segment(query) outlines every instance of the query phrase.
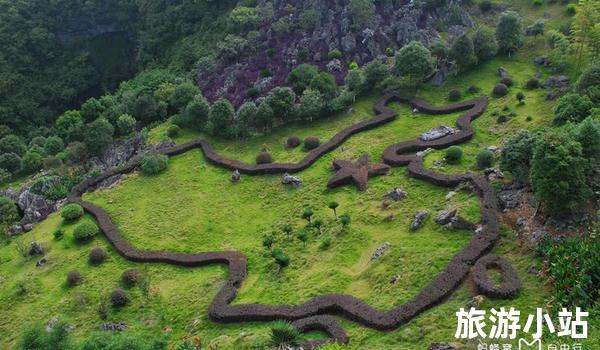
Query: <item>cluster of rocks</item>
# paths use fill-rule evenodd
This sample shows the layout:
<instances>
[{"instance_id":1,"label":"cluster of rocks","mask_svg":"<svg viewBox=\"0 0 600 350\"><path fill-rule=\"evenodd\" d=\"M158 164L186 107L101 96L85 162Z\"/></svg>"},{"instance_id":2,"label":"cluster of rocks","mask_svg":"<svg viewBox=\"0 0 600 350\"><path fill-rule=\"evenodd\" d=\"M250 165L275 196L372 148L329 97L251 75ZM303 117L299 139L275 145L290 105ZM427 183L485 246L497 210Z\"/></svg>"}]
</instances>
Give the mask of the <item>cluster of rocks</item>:
<instances>
[{"instance_id":1,"label":"cluster of rocks","mask_svg":"<svg viewBox=\"0 0 600 350\"><path fill-rule=\"evenodd\" d=\"M496 168L486 168L484 171L484 173L488 180L491 181L499 180L504 179L504 175L501 170L500 170Z\"/></svg>"},{"instance_id":2,"label":"cluster of rocks","mask_svg":"<svg viewBox=\"0 0 600 350\"><path fill-rule=\"evenodd\" d=\"M525 185L516 183L504 185L497 193L498 200L500 209L505 210L510 209L514 209L520 207L523 199L523 194L526 190Z\"/></svg>"},{"instance_id":3,"label":"cluster of rocks","mask_svg":"<svg viewBox=\"0 0 600 350\"><path fill-rule=\"evenodd\" d=\"M411 222L410 229L411 231L415 231L419 229L424 223L425 219L428 217L429 213L425 210L421 210L415 214L413 221Z\"/></svg>"},{"instance_id":4,"label":"cluster of rocks","mask_svg":"<svg viewBox=\"0 0 600 350\"><path fill-rule=\"evenodd\" d=\"M241 174L238 169L234 170L230 178L230 181L233 183L238 183L241 179Z\"/></svg>"},{"instance_id":5,"label":"cluster of rocks","mask_svg":"<svg viewBox=\"0 0 600 350\"><path fill-rule=\"evenodd\" d=\"M554 100L558 98L568 92L570 88L570 80L567 76L561 75L552 75L542 83L542 87L551 91L547 95L546 100Z\"/></svg>"},{"instance_id":6,"label":"cluster of rocks","mask_svg":"<svg viewBox=\"0 0 600 350\"><path fill-rule=\"evenodd\" d=\"M450 223L457 213L457 209L446 209L438 213L434 220L437 224L441 225L445 225Z\"/></svg>"},{"instance_id":7,"label":"cluster of rocks","mask_svg":"<svg viewBox=\"0 0 600 350\"><path fill-rule=\"evenodd\" d=\"M385 242L380 246L378 247L372 255L370 259L372 261L378 260L378 259L382 256L391 248L391 244L389 242Z\"/></svg>"},{"instance_id":8,"label":"cluster of rocks","mask_svg":"<svg viewBox=\"0 0 600 350\"><path fill-rule=\"evenodd\" d=\"M453 128L449 126L441 125L442 126L437 126L429 130L421 135L420 138L423 141L431 141L439 139L449 135L455 134L456 130Z\"/></svg>"},{"instance_id":9,"label":"cluster of rocks","mask_svg":"<svg viewBox=\"0 0 600 350\"><path fill-rule=\"evenodd\" d=\"M30 188L25 187L19 191L9 188L2 192L1 195L6 197L15 203L23 214L23 216L19 223L15 223L9 230L9 235L14 235L33 230L33 223L41 221L48 217L52 213L56 211L62 205L62 201L57 201L51 200L33 192Z\"/></svg>"}]
</instances>

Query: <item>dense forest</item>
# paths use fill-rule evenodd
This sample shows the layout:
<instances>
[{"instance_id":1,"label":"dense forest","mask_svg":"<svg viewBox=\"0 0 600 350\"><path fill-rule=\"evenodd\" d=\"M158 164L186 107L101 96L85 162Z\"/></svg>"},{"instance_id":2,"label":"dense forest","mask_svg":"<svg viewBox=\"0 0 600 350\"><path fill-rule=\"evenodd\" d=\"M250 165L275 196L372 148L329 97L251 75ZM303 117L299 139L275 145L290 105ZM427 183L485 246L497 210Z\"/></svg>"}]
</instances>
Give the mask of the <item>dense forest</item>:
<instances>
[{"instance_id":1,"label":"dense forest","mask_svg":"<svg viewBox=\"0 0 600 350\"><path fill-rule=\"evenodd\" d=\"M101 95L116 88L120 82L132 77L135 73L145 68L160 65L167 65L180 70L185 62L195 61L193 57L171 59L173 45L180 39L208 29L217 32L219 16L237 1L205 1L183 0L173 1L143 0L75 1L71 0L49 1L42 0L22 1L1 0L0 6L0 124L6 125L21 135L25 135L41 126L48 125L67 109L77 107L89 97ZM203 53L201 48L195 50L187 50L191 55ZM201 46L206 42L211 43L210 38L204 38L196 45ZM191 38L188 45L195 44Z\"/></svg>"}]
</instances>

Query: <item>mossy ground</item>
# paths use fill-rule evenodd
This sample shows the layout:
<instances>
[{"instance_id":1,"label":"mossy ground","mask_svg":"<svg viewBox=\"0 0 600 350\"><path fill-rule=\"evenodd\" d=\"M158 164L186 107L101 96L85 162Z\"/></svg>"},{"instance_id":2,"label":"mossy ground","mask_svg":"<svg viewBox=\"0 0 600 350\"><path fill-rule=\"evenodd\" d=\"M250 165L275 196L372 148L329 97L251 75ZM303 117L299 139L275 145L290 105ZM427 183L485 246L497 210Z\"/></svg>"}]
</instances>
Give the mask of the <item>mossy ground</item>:
<instances>
[{"instance_id":1,"label":"mossy ground","mask_svg":"<svg viewBox=\"0 0 600 350\"><path fill-rule=\"evenodd\" d=\"M382 152L388 145L415 137L432 127L440 124L453 125L458 114L435 116L415 114L405 105L392 104L400 118L384 126L356 135L298 175L304 183L299 189L283 187L278 176L243 176L239 184L229 183L229 171L209 165L198 149L173 158L167 172L155 177L130 174L115 188L88 194L84 198L104 207L127 239L138 248L187 252L236 249L249 258L248 277L234 303L296 304L322 293L349 293L378 308L388 309L401 304L417 294L471 238L469 232L451 231L436 225L430 217L423 228L413 233L407 228L416 210L427 209L432 215L449 206L457 207L461 215L475 221L479 218L478 198L461 192L450 200L444 199L449 190L407 177L405 168L394 168L389 175L370 179L368 191L362 193L350 186L328 191L325 184L332 174L331 161L335 158L353 159L366 152L373 161L380 161ZM267 338L269 323L256 323L221 325L207 319L207 306L221 287L227 272L226 266L183 268L159 264L136 264L122 259L101 236L84 245L73 243L72 234L75 224L64 223L56 213L36 226L33 232L3 243L0 249L0 290L0 348L14 346L22 328L30 323L44 322L57 314L76 326L74 334L79 338L98 328L101 321L97 312L99 301L120 285L120 274L128 268L139 268L151 279L148 295L139 287L130 288L131 304L120 310L111 310L109 319L116 322L127 322L131 331L151 337L166 333L174 344L181 337L196 335L219 344L221 349L240 349ZM447 90L458 87L464 92L471 85L478 85L487 96L498 79L496 71L499 66L506 67L516 81L507 98L490 98L490 108L474 124L476 135L472 141L462 146L466 154L461 162L439 170L454 173L476 170L475 157L478 151L490 145L496 145L519 129L550 125L552 104L546 102L543 90L523 90L526 80L540 70L531 63L532 57L543 50L543 40L529 38L524 49L512 57L500 57L458 77L453 77L441 88L423 88L418 95L439 105L446 104ZM378 332L347 321L341 322L351 338L350 349L425 349L431 342L453 342L456 328L455 312L469 302L475 293L468 280L444 302L392 332ZM374 94L357 101L352 112L329 119L279 128L273 134L243 142L213 141L217 151L231 157L249 162L265 147L277 162L296 162L306 154L302 149L286 150L282 144L288 136L318 136L324 142L342 128L373 116L372 106L379 96ZM540 260L519 247L513 233L504 228L495 252L509 258L525 285L518 299L509 301L485 300L481 308L512 306L527 314L547 304L550 294L546 279L527 273L529 266L540 267ZM47 250L48 265L35 268L35 260L19 257L16 247L34 240L42 242ZM280 272L261 242L266 233L276 236L275 247L281 248L291 256L291 265ZM322 232L312 231L305 246L295 235L307 222L299 217L306 206L315 210L314 218L325 222ZM87 253L95 246L105 247L109 253L109 261L95 268L87 263ZM383 193L394 187L402 187L409 193L408 199L382 207ZM348 213L353 221L345 230L326 206L333 200L339 202L338 214ZM81 285L67 289L65 282L67 271L80 270L84 279ZM391 248L380 260L369 262L372 252L384 242L391 242ZM498 124L494 112L503 113L504 105L517 114L508 123ZM150 141L162 139L166 126L160 126L150 131ZM593 321L590 326L589 347L600 340ZM560 6L543 6L546 10L561 21ZM441 150L426 156L427 166L443 155ZM526 103L518 106L515 94L522 89L526 95ZM186 131L175 141L183 142L199 135ZM66 232L62 240L54 240L51 233L59 228ZM291 224L295 231L288 237L281 231L284 224ZM324 250L320 243L331 239L331 246ZM400 276L398 284L389 283L393 276ZM464 93L465 100L479 94L471 95ZM23 286L26 291L22 296L18 292Z\"/></svg>"}]
</instances>

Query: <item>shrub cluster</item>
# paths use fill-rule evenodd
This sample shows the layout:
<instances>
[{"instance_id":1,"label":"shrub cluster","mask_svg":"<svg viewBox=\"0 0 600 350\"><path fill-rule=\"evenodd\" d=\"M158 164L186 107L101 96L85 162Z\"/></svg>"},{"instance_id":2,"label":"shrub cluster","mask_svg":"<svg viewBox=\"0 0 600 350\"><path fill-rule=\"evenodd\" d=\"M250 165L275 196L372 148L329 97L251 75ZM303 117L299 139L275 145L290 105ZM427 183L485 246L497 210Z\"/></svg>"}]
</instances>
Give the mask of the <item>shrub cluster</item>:
<instances>
[{"instance_id":1,"label":"shrub cluster","mask_svg":"<svg viewBox=\"0 0 600 350\"><path fill-rule=\"evenodd\" d=\"M307 150L311 150L315 149L320 146L320 142L319 138L315 137L309 137L305 139L304 144L304 148Z\"/></svg>"},{"instance_id":2,"label":"shrub cluster","mask_svg":"<svg viewBox=\"0 0 600 350\"><path fill-rule=\"evenodd\" d=\"M122 289L118 289L114 290L111 294L110 299L113 306L113 307L118 308L126 306L129 302L129 297L127 293Z\"/></svg>"},{"instance_id":3,"label":"shrub cluster","mask_svg":"<svg viewBox=\"0 0 600 350\"><path fill-rule=\"evenodd\" d=\"M290 136L286 141L285 146L288 148L295 148L299 146L302 142L300 138L296 136Z\"/></svg>"},{"instance_id":4,"label":"shrub cluster","mask_svg":"<svg viewBox=\"0 0 600 350\"><path fill-rule=\"evenodd\" d=\"M80 272L76 270L74 270L67 273L67 284L69 287L73 287L81 283L82 277Z\"/></svg>"},{"instance_id":5,"label":"shrub cluster","mask_svg":"<svg viewBox=\"0 0 600 350\"><path fill-rule=\"evenodd\" d=\"M102 264L106 259L107 255L106 251L102 248L100 247L96 247L91 250L89 254L89 263L94 266Z\"/></svg>"},{"instance_id":6,"label":"shrub cluster","mask_svg":"<svg viewBox=\"0 0 600 350\"><path fill-rule=\"evenodd\" d=\"M462 158L463 152L462 148L458 146L450 146L446 151L446 159L450 162L457 162Z\"/></svg>"},{"instance_id":7,"label":"shrub cluster","mask_svg":"<svg viewBox=\"0 0 600 350\"><path fill-rule=\"evenodd\" d=\"M139 270L135 269L128 269L123 272L121 278L123 285L128 288L132 287L137 284L140 278Z\"/></svg>"},{"instance_id":8,"label":"shrub cluster","mask_svg":"<svg viewBox=\"0 0 600 350\"><path fill-rule=\"evenodd\" d=\"M77 241L82 242L86 241L92 238L99 233L99 228L94 222L90 221L84 221L76 227L73 233L73 236Z\"/></svg>"},{"instance_id":9,"label":"shrub cluster","mask_svg":"<svg viewBox=\"0 0 600 350\"><path fill-rule=\"evenodd\" d=\"M73 203L65 205L61 211L61 217L64 219L68 221L74 221L82 217L84 213L84 211L80 204Z\"/></svg>"},{"instance_id":10,"label":"shrub cluster","mask_svg":"<svg viewBox=\"0 0 600 350\"><path fill-rule=\"evenodd\" d=\"M160 173L167 169L169 161L168 157L164 155L154 154L150 154L143 157L141 167L143 173L150 176L159 174Z\"/></svg>"},{"instance_id":11,"label":"shrub cluster","mask_svg":"<svg viewBox=\"0 0 600 350\"><path fill-rule=\"evenodd\" d=\"M267 152L263 151L264 152L259 153L256 158L256 164L269 164L273 162L273 160L271 154Z\"/></svg>"},{"instance_id":12,"label":"shrub cluster","mask_svg":"<svg viewBox=\"0 0 600 350\"><path fill-rule=\"evenodd\" d=\"M449 91L448 96L448 100L451 101L457 101L461 99L462 95L459 89L453 89Z\"/></svg>"}]
</instances>

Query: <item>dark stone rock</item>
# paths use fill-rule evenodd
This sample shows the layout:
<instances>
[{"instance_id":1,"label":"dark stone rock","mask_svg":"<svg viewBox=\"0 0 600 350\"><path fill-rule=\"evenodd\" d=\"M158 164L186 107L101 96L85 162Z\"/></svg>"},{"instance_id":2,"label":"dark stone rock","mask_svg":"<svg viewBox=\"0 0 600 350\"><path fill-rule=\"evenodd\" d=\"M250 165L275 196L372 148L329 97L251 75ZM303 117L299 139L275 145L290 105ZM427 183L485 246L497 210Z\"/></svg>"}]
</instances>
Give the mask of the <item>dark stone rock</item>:
<instances>
[{"instance_id":1,"label":"dark stone rock","mask_svg":"<svg viewBox=\"0 0 600 350\"><path fill-rule=\"evenodd\" d=\"M453 216L447 226L449 228L459 230L466 230L473 231L477 229L477 225L459 216Z\"/></svg>"},{"instance_id":2,"label":"dark stone rock","mask_svg":"<svg viewBox=\"0 0 600 350\"><path fill-rule=\"evenodd\" d=\"M230 178L230 180L232 183L236 183L240 181L241 179L241 174L238 169L234 170Z\"/></svg>"},{"instance_id":3,"label":"dark stone rock","mask_svg":"<svg viewBox=\"0 0 600 350\"><path fill-rule=\"evenodd\" d=\"M397 276L393 276L390 280L390 284L397 284L400 280L400 275L395 275Z\"/></svg>"},{"instance_id":4,"label":"dark stone rock","mask_svg":"<svg viewBox=\"0 0 600 350\"><path fill-rule=\"evenodd\" d=\"M491 181L503 179L504 177L503 173L498 169L496 168L488 168L484 170L484 173L488 179L489 180Z\"/></svg>"},{"instance_id":5,"label":"dark stone rock","mask_svg":"<svg viewBox=\"0 0 600 350\"><path fill-rule=\"evenodd\" d=\"M33 230L33 224L25 224L21 227L23 228L23 232L29 232Z\"/></svg>"},{"instance_id":6,"label":"dark stone rock","mask_svg":"<svg viewBox=\"0 0 600 350\"><path fill-rule=\"evenodd\" d=\"M534 63L543 66L550 66L551 64L551 62L548 57L544 56L539 56L534 58Z\"/></svg>"},{"instance_id":7,"label":"dark stone rock","mask_svg":"<svg viewBox=\"0 0 600 350\"><path fill-rule=\"evenodd\" d=\"M106 322L101 325L100 328L101 331L124 331L128 329L128 326L124 323L120 323Z\"/></svg>"},{"instance_id":8,"label":"dark stone rock","mask_svg":"<svg viewBox=\"0 0 600 350\"><path fill-rule=\"evenodd\" d=\"M36 262L36 267L40 267L44 266L47 262L48 261L46 257L44 257L42 258Z\"/></svg>"},{"instance_id":9,"label":"dark stone rock","mask_svg":"<svg viewBox=\"0 0 600 350\"><path fill-rule=\"evenodd\" d=\"M499 67L497 71L499 76L502 78L510 78L510 75L508 71L503 67Z\"/></svg>"},{"instance_id":10,"label":"dark stone rock","mask_svg":"<svg viewBox=\"0 0 600 350\"><path fill-rule=\"evenodd\" d=\"M383 244L376 249L372 256L370 260L373 261L377 260L378 259L385 254L386 251L390 249L391 245L389 242L384 242Z\"/></svg>"},{"instance_id":11,"label":"dark stone rock","mask_svg":"<svg viewBox=\"0 0 600 350\"><path fill-rule=\"evenodd\" d=\"M41 255L44 253L44 250L41 244L35 241L32 241L30 245L29 254L30 256Z\"/></svg>"},{"instance_id":12,"label":"dark stone rock","mask_svg":"<svg viewBox=\"0 0 600 350\"><path fill-rule=\"evenodd\" d=\"M420 138L423 141L430 141L439 139L446 136L455 134L456 132L457 131L453 128L448 126L441 125L443 126L437 126L422 134Z\"/></svg>"},{"instance_id":13,"label":"dark stone rock","mask_svg":"<svg viewBox=\"0 0 600 350\"><path fill-rule=\"evenodd\" d=\"M141 151L144 145L144 138L141 133L135 136L124 140L120 140L113 143L110 148L106 150L102 156L93 158L90 161L95 167L104 170L124 164L126 162Z\"/></svg>"},{"instance_id":14,"label":"dark stone rock","mask_svg":"<svg viewBox=\"0 0 600 350\"><path fill-rule=\"evenodd\" d=\"M428 349L429 350L455 350L459 349L459 348L452 344L448 343L432 343Z\"/></svg>"},{"instance_id":15,"label":"dark stone rock","mask_svg":"<svg viewBox=\"0 0 600 350\"><path fill-rule=\"evenodd\" d=\"M28 188L24 188L19 192L17 193L13 190L9 188L3 194L8 198L15 202L19 208L23 213L23 217L21 221L21 225L26 225L44 220L49 215L57 210L58 204L59 202L47 199L41 195L35 193Z\"/></svg>"},{"instance_id":16,"label":"dark stone rock","mask_svg":"<svg viewBox=\"0 0 600 350\"><path fill-rule=\"evenodd\" d=\"M438 214L435 219L435 222L440 225L445 225L449 223L455 216L457 212L457 209L454 209L450 210L444 210L439 213Z\"/></svg>"},{"instance_id":17,"label":"dark stone rock","mask_svg":"<svg viewBox=\"0 0 600 350\"><path fill-rule=\"evenodd\" d=\"M302 182L300 178L286 173L286 174L283 175L282 180L282 184L286 185L290 185L293 187L298 187L302 185Z\"/></svg>"},{"instance_id":18,"label":"dark stone rock","mask_svg":"<svg viewBox=\"0 0 600 350\"><path fill-rule=\"evenodd\" d=\"M411 231L415 231L419 229L423 224L425 220L428 216L429 215L428 211L424 210L422 210L417 213L411 223L410 228Z\"/></svg>"},{"instance_id":19,"label":"dark stone rock","mask_svg":"<svg viewBox=\"0 0 600 350\"><path fill-rule=\"evenodd\" d=\"M528 267L527 272L529 274L536 275L540 273L540 270L535 266L533 265Z\"/></svg>"},{"instance_id":20,"label":"dark stone rock","mask_svg":"<svg viewBox=\"0 0 600 350\"><path fill-rule=\"evenodd\" d=\"M550 77L542 83L543 88L551 90L547 96L547 100L554 100L565 94L570 88L570 80L567 76L561 75L556 75Z\"/></svg>"},{"instance_id":21,"label":"dark stone rock","mask_svg":"<svg viewBox=\"0 0 600 350\"><path fill-rule=\"evenodd\" d=\"M384 196L385 198L389 198L395 201L399 201L403 199L407 196L407 194L403 189L399 188L394 188L386 193Z\"/></svg>"},{"instance_id":22,"label":"dark stone rock","mask_svg":"<svg viewBox=\"0 0 600 350\"><path fill-rule=\"evenodd\" d=\"M98 185L97 189L102 189L111 188L115 186L119 183L123 176L122 174L117 174L115 175L110 177L104 180L100 183Z\"/></svg>"},{"instance_id":23,"label":"dark stone rock","mask_svg":"<svg viewBox=\"0 0 600 350\"><path fill-rule=\"evenodd\" d=\"M23 229L22 225L18 224L16 224L11 226L8 232L8 235L11 236L17 235L23 233Z\"/></svg>"},{"instance_id":24,"label":"dark stone rock","mask_svg":"<svg viewBox=\"0 0 600 350\"><path fill-rule=\"evenodd\" d=\"M522 189L507 188L500 190L497 194L499 201L500 209L514 209L520 207L522 200Z\"/></svg>"}]
</instances>

